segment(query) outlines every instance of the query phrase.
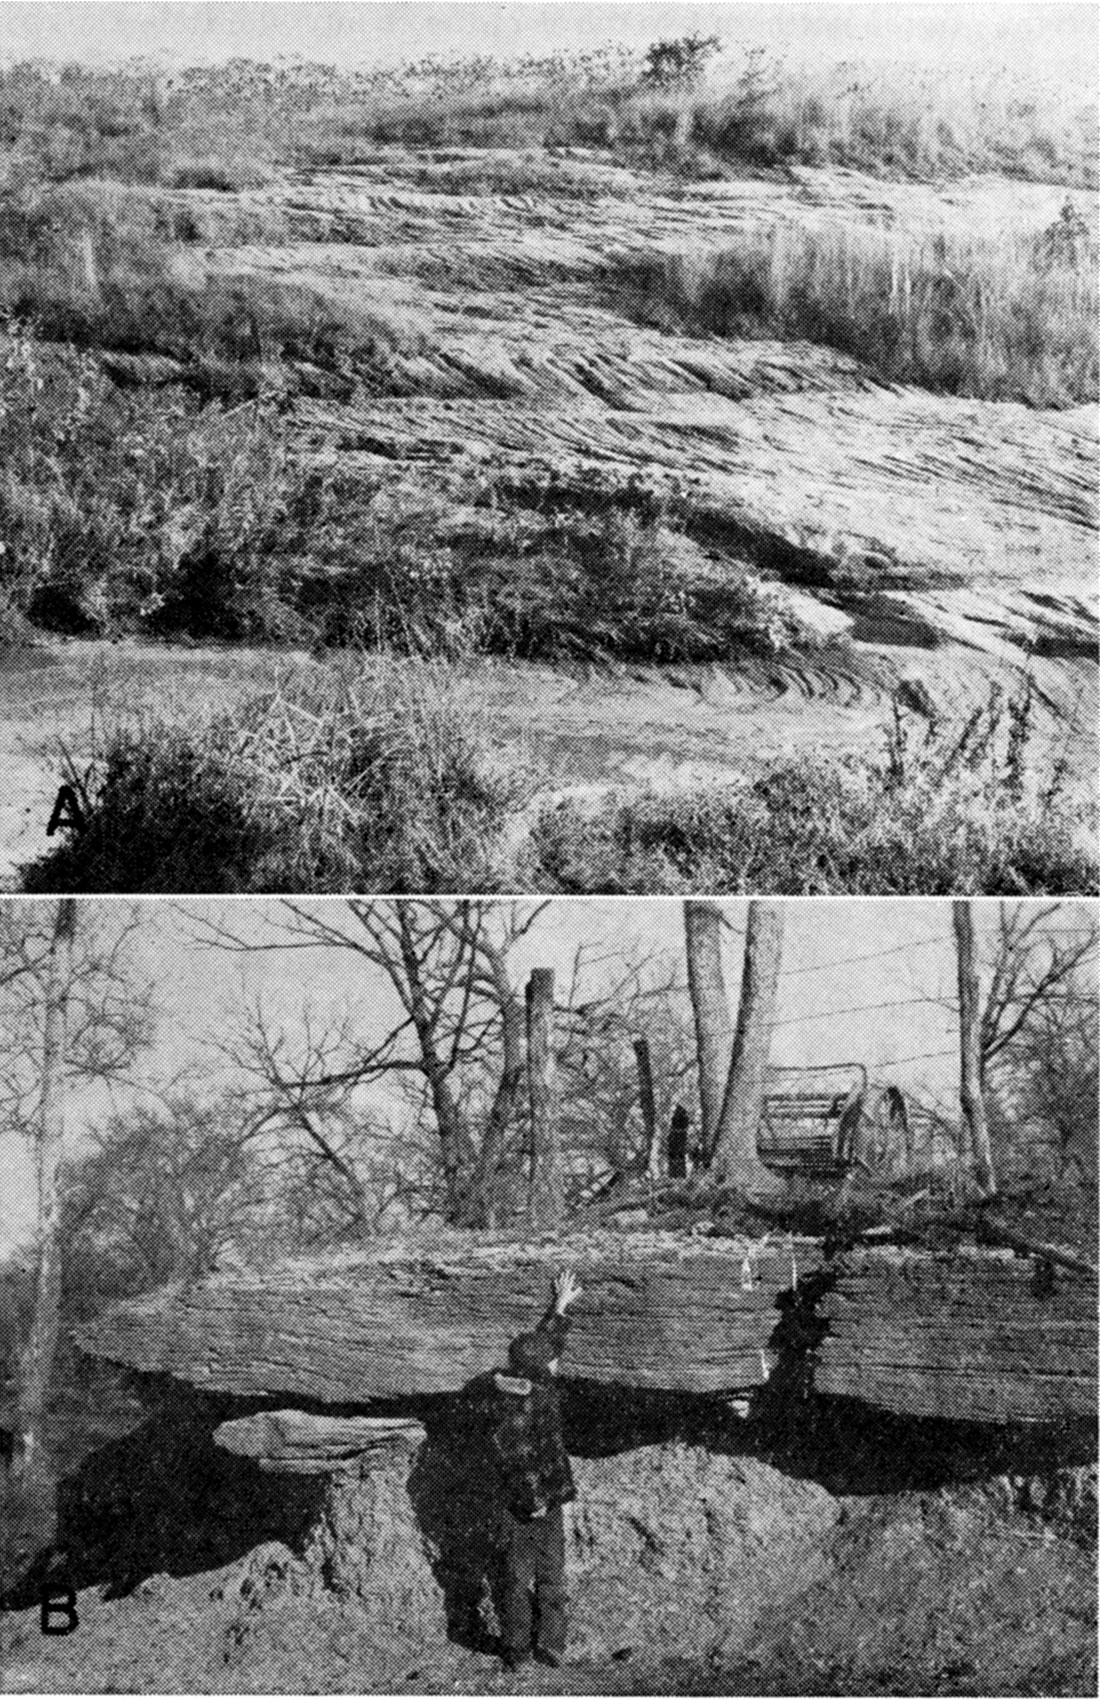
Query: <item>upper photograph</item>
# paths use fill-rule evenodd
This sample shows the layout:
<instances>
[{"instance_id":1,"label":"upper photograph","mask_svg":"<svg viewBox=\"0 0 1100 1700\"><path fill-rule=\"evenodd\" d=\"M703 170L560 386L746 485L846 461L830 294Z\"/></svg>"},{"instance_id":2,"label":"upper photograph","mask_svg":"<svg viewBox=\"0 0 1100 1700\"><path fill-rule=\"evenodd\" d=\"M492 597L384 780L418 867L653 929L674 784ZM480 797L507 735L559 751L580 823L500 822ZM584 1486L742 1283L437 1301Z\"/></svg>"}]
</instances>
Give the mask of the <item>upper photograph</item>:
<instances>
[{"instance_id":1,"label":"upper photograph","mask_svg":"<svg viewBox=\"0 0 1100 1700\"><path fill-rule=\"evenodd\" d=\"M0 891L41 893L1092 894L1098 892L1098 14L1091 4L414 4L0 4Z\"/></svg>"}]
</instances>

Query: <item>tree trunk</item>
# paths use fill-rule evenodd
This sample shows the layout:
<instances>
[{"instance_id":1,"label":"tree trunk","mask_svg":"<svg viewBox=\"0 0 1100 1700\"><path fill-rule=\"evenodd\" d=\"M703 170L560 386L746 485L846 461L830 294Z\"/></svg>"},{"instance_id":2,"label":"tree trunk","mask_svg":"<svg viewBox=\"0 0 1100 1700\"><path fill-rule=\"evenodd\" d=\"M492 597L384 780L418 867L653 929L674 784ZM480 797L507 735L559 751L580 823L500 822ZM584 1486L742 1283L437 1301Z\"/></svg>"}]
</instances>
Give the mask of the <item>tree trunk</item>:
<instances>
[{"instance_id":1,"label":"tree trunk","mask_svg":"<svg viewBox=\"0 0 1100 1700\"><path fill-rule=\"evenodd\" d=\"M489 966L500 1009L503 1056L499 1081L487 1119L476 1163L471 1198L472 1225L492 1228L497 1226L499 1177L503 1159L505 1136L515 1114L522 1087L524 1054L522 1006L509 976L504 953L486 940L481 947Z\"/></svg>"},{"instance_id":2,"label":"tree trunk","mask_svg":"<svg viewBox=\"0 0 1100 1700\"><path fill-rule=\"evenodd\" d=\"M711 1171L719 1184L729 1184L747 1193L772 1192L781 1189L782 1182L759 1160L757 1138L763 1103L782 952L783 912L780 904L752 900L749 905L743 972L732 1058L718 1127Z\"/></svg>"},{"instance_id":3,"label":"tree trunk","mask_svg":"<svg viewBox=\"0 0 1100 1700\"><path fill-rule=\"evenodd\" d=\"M953 920L956 942L959 1004L960 1060L960 1105L974 1176L982 1193L990 1196L997 1191L982 1083L980 1048L980 1006L972 907L967 899L953 901Z\"/></svg>"},{"instance_id":4,"label":"tree trunk","mask_svg":"<svg viewBox=\"0 0 1100 1700\"><path fill-rule=\"evenodd\" d=\"M553 1030L554 992L554 971L546 968L532 969L527 988L528 1071L531 1125L531 1163L529 1211L532 1228L551 1231L561 1226L564 1208L563 1182L556 1094L556 1076Z\"/></svg>"},{"instance_id":5,"label":"tree trunk","mask_svg":"<svg viewBox=\"0 0 1100 1700\"><path fill-rule=\"evenodd\" d=\"M647 1039L640 1037L633 1042L638 1074L640 1103L645 1140L645 1172L648 1178L656 1180L659 1174L659 1147L651 1056Z\"/></svg>"},{"instance_id":6,"label":"tree trunk","mask_svg":"<svg viewBox=\"0 0 1100 1700\"><path fill-rule=\"evenodd\" d=\"M421 961L417 954L409 904L398 901L397 906L401 956L407 984L408 1008L417 1037L423 1071L427 1080L438 1131L445 1188L447 1217L454 1225L464 1225L469 1205L467 1184L469 1177L467 1163L473 1149L463 1114L451 1088L447 1066L437 1047L435 1023L424 989Z\"/></svg>"},{"instance_id":7,"label":"tree trunk","mask_svg":"<svg viewBox=\"0 0 1100 1700\"><path fill-rule=\"evenodd\" d=\"M44 1419L59 1337L62 1272L62 1249L60 1237L61 1180L64 1134L64 1086L67 1004L72 972L72 954L76 923L76 902L68 897L58 902L46 968L39 1133L38 1271L31 1331L22 1362L18 1397L18 1444L15 1474L24 1487L37 1490L45 1486L48 1474L44 1437Z\"/></svg>"},{"instance_id":8,"label":"tree trunk","mask_svg":"<svg viewBox=\"0 0 1100 1700\"><path fill-rule=\"evenodd\" d=\"M684 907L688 983L695 1023L700 1097L702 1150L708 1163L715 1150L724 1089L732 1044L733 1031L721 962L721 913L713 904L688 900Z\"/></svg>"}]
</instances>

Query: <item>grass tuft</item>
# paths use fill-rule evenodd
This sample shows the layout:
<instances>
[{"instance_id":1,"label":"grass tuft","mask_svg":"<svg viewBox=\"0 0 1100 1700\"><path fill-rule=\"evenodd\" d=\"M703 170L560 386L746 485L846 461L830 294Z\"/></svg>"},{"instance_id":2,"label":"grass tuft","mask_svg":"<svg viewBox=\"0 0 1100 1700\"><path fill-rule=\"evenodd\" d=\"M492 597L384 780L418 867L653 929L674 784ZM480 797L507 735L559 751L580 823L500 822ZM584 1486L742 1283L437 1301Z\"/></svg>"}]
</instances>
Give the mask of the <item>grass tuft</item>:
<instances>
[{"instance_id":1,"label":"grass tuft","mask_svg":"<svg viewBox=\"0 0 1100 1700\"><path fill-rule=\"evenodd\" d=\"M405 893L492 889L500 884L492 853L515 795L515 784L491 766L489 731L467 707L458 708L442 671L421 669L414 675L380 661L277 688L240 711L182 726L150 718L113 726L99 734L82 780L88 822L24 871L23 886L27 892L341 892L352 890Z\"/></svg>"},{"instance_id":2,"label":"grass tuft","mask_svg":"<svg viewBox=\"0 0 1100 1700\"><path fill-rule=\"evenodd\" d=\"M857 357L888 381L916 384L934 391L991 400L1018 400L1038 406L1067 406L1100 397L1100 357L1095 330L1100 304L1100 249L1094 232L1068 202L1059 220L1037 237L999 235L994 241L946 235L916 236L873 228L760 226L745 229L734 248L698 259L654 258L624 273L626 291L643 317L710 335L810 340Z\"/></svg>"}]
</instances>

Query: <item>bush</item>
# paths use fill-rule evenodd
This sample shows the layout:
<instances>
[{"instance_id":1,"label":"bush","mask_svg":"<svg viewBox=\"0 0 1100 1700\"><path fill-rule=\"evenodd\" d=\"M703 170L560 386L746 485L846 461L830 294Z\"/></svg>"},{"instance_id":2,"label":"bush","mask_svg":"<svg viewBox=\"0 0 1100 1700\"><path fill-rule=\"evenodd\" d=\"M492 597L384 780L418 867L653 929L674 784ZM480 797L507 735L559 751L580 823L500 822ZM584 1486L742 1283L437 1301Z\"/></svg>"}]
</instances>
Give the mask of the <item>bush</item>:
<instances>
[{"instance_id":1,"label":"bush","mask_svg":"<svg viewBox=\"0 0 1100 1700\"><path fill-rule=\"evenodd\" d=\"M515 791L491 765L489 729L453 698L448 678L439 671L413 674L377 663L282 687L235 714L176 725L150 719L114 728L97 741L84 783L87 823L25 871L23 885L27 892L344 892L350 890L408 893L500 888L493 852Z\"/></svg>"},{"instance_id":2,"label":"bush","mask_svg":"<svg viewBox=\"0 0 1100 1700\"><path fill-rule=\"evenodd\" d=\"M1096 854L1078 847L1078 829L1083 823L1062 796L1064 774L1051 775L1041 796L1024 771L1023 697L1004 708L997 698L959 727L912 735L902 718L894 719L885 756L773 762L735 788L604 803L595 814L568 803L544 812L534 832L529 882L533 889L580 893L730 893L937 895L955 892L991 895L1094 895L1100 888Z\"/></svg>"},{"instance_id":3,"label":"bush","mask_svg":"<svg viewBox=\"0 0 1100 1700\"><path fill-rule=\"evenodd\" d=\"M656 661L721 659L744 649L779 651L808 639L783 589L728 561L713 562L651 502L642 513L626 497L603 491L596 514L461 501L414 478L352 481L306 471L291 457L277 401L231 410L179 390L122 391L86 356L49 350L18 330L10 336L0 366L0 555L8 616L69 633L187 635L197 638L393 647L427 654L479 650L540 659L617 657Z\"/></svg>"},{"instance_id":4,"label":"bush","mask_svg":"<svg viewBox=\"0 0 1100 1700\"><path fill-rule=\"evenodd\" d=\"M214 737L197 739L185 729L151 722L110 733L86 783L87 827L79 833L73 832L24 873L23 888L31 892L77 891L89 893L243 891L258 889L250 882L279 854L279 825L259 818L245 778Z\"/></svg>"},{"instance_id":5,"label":"bush","mask_svg":"<svg viewBox=\"0 0 1100 1700\"><path fill-rule=\"evenodd\" d=\"M664 89L672 87L694 86L702 79L708 64L721 49L721 39L715 36L705 37L696 32L676 39L664 39L651 44L644 56L640 78L642 85Z\"/></svg>"},{"instance_id":6,"label":"bush","mask_svg":"<svg viewBox=\"0 0 1100 1700\"><path fill-rule=\"evenodd\" d=\"M205 407L183 391L121 392L88 356L46 354L34 340L17 331L0 348L0 526L4 588L12 607L40 626L74 633L175 632L232 639L302 633L285 598L292 593L289 559L311 514L312 482L291 464L275 412L264 405L234 413L217 404Z\"/></svg>"},{"instance_id":7,"label":"bush","mask_svg":"<svg viewBox=\"0 0 1100 1700\"><path fill-rule=\"evenodd\" d=\"M694 794L610 806L595 818L569 805L544 814L536 835L531 889L580 894L725 893L914 895L981 894L992 896L1096 894L1099 888L1096 860L1075 846L1065 819L1019 821L1009 812L979 820L954 807L929 811L925 797L883 808L867 792L858 771L815 764L807 767L774 767L743 792Z\"/></svg>"},{"instance_id":8,"label":"bush","mask_svg":"<svg viewBox=\"0 0 1100 1700\"><path fill-rule=\"evenodd\" d=\"M763 581L746 565L710 560L698 545L657 513L641 518L627 505L613 505L594 515L572 512L541 515L516 508L456 508L437 495L381 489L367 499L357 523L317 531L312 538L312 575L303 588L303 608L325 641L381 643L430 652L465 646L531 660L628 659L657 662L722 659L743 651L778 652L812 640L781 586Z\"/></svg>"}]
</instances>

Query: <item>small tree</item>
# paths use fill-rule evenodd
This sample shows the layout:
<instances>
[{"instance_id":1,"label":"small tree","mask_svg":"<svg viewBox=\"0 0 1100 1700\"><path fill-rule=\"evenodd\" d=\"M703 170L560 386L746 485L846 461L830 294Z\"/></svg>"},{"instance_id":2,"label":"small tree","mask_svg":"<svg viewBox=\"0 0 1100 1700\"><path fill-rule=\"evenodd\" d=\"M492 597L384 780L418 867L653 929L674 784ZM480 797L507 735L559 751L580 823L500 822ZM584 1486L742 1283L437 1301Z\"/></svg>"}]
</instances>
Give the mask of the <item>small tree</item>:
<instances>
[{"instance_id":1,"label":"small tree","mask_svg":"<svg viewBox=\"0 0 1100 1700\"><path fill-rule=\"evenodd\" d=\"M719 37L692 33L679 38L657 41L650 46L645 55L640 79L643 86L663 90L681 89L694 87L702 80L708 64L721 49L722 43Z\"/></svg>"},{"instance_id":2,"label":"small tree","mask_svg":"<svg viewBox=\"0 0 1100 1700\"><path fill-rule=\"evenodd\" d=\"M29 1142L35 1153L38 1177L37 1270L30 1334L21 1360L18 1393L18 1475L46 1503L49 1471L44 1440L44 1422L59 1341L64 1248L61 1229L65 1178L65 1102L74 1084L124 1078L135 1053L149 1036L148 994L136 984L127 946L137 922L99 925L90 920L87 907L68 897L52 905L8 905L0 908L0 1106L9 1128Z\"/></svg>"}]
</instances>

